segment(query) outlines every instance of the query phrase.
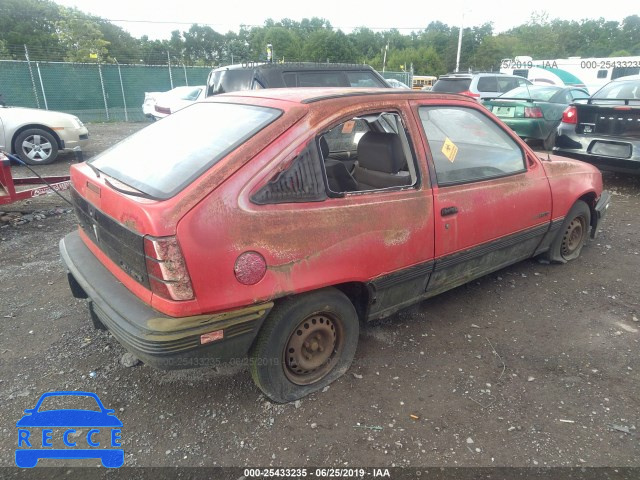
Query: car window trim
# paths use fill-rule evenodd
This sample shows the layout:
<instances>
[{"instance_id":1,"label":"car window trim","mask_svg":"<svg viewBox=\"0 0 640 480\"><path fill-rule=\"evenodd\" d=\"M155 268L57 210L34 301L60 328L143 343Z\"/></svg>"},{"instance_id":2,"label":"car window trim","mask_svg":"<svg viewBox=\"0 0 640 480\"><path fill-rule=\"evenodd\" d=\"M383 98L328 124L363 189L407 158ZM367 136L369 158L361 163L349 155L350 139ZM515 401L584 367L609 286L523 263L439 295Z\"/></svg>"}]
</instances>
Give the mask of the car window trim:
<instances>
[{"instance_id":1,"label":"car window trim","mask_svg":"<svg viewBox=\"0 0 640 480\"><path fill-rule=\"evenodd\" d=\"M430 173L434 178L435 185L439 187L447 187L503 178L528 172L532 166L528 158L527 152L520 143L513 136L511 132L503 128L482 110L464 105L455 105L439 103L414 103L416 118L425 142L425 153L427 157L427 164ZM421 121L419 110L422 107L450 107L469 109L477 111L484 116L506 134L517 146L522 154L523 168L513 172L475 179L449 182L439 182L435 162L427 136Z\"/></svg>"},{"instance_id":2,"label":"car window trim","mask_svg":"<svg viewBox=\"0 0 640 480\"><path fill-rule=\"evenodd\" d=\"M404 118L401 112L394 108L390 108L389 110L371 109L354 113L347 114L335 122L332 122L331 126L318 131L315 136L314 140L319 156L323 161L322 169L328 198L343 198L347 196L359 195L380 192L398 191L412 189L419 190L422 184L420 171L415 147L412 143L412 138L408 129L408 119ZM409 144L408 147L414 163L415 181L410 185L386 187L369 190L342 192L335 192L329 188L326 169L324 166L324 159L321 153L319 145L319 138L338 126L352 119L363 116L383 113L392 113L397 115L402 119L403 129L405 133L404 137ZM410 174L411 170L407 164Z\"/></svg>"}]
</instances>

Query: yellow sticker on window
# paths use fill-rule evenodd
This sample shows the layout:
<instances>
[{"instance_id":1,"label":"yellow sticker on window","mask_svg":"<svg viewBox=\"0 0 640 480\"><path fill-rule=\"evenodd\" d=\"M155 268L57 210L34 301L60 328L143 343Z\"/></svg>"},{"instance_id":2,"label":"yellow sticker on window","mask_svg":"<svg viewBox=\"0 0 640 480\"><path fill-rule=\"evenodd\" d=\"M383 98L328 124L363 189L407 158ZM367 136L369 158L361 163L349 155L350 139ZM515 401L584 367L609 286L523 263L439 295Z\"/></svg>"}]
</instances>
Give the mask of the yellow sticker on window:
<instances>
[{"instance_id":1,"label":"yellow sticker on window","mask_svg":"<svg viewBox=\"0 0 640 480\"><path fill-rule=\"evenodd\" d=\"M448 160L453 163L458 152L458 148L447 136L441 150Z\"/></svg>"}]
</instances>

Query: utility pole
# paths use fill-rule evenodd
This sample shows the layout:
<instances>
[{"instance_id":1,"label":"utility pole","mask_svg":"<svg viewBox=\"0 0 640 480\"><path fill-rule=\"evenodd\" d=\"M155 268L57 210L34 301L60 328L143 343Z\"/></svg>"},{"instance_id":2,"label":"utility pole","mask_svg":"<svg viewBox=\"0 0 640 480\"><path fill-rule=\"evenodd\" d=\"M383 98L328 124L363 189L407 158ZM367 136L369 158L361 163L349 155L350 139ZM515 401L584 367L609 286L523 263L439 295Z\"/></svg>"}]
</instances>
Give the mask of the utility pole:
<instances>
[{"instance_id":1,"label":"utility pole","mask_svg":"<svg viewBox=\"0 0 640 480\"><path fill-rule=\"evenodd\" d=\"M386 62L387 53L389 46L389 44L388 41L385 47L383 61L383 70L382 68L383 73L385 72Z\"/></svg>"},{"instance_id":2,"label":"utility pole","mask_svg":"<svg viewBox=\"0 0 640 480\"><path fill-rule=\"evenodd\" d=\"M458 44L457 52L456 65L455 72L459 72L459 67L461 50L462 34L463 30L464 18L464 14L463 12L459 31Z\"/></svg>"}]
</instances>

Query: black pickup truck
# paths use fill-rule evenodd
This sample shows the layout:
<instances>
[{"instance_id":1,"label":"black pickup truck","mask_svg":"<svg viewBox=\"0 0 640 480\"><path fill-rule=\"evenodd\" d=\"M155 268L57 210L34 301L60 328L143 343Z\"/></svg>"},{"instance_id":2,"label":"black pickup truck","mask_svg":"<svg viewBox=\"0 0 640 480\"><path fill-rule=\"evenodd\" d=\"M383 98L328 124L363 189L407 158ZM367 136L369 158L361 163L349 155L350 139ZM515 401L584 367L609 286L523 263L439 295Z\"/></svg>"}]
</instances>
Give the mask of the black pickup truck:
<instances>
[{"instance_id":1,"label":"black pickup truck","mask_svg":"<svg viewBox=\"0 0 640 480\"><path fill-rule=\"evenodd\" d=\"M586 103L574 103L564 111L562 121L558 128L558 133L553 151L561 155L576 157L593 164L602 169L629 173L640 174L640 74L619 78L609 83L596 92Z\"/></svg>"}]
</instances>

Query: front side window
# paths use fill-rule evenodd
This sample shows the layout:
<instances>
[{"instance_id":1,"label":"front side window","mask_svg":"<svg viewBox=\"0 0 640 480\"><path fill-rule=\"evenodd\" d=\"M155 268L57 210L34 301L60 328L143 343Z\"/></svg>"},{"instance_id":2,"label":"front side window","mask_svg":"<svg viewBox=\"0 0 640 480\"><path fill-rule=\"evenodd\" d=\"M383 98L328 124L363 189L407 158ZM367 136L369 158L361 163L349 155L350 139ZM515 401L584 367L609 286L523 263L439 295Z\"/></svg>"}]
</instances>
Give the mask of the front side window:
<instances>
[{"instance_id":1,"label":"front side window","mask_svg":"<svg viewBox=\"0 0 640 480\"><path fill-rule=\"evenodd\" d=\"M497 78L498 87L498 91L502 92L506 92L515 88L519 86L518 78L517 80L514 76L510 78L506 77Z\"/></svg>"},{"instance_id":2,"label":"front side window","mask_svg":"<svg viewBox=\"0 0 640 480\"><path fill-rule=\"evenodd\" d=\"M282 114L281 110L251 105L222 103L195 103L143 129L95 157L89 163L94 167L117 180L154 198L167 200L251 137L271 123Z\"/></svg>"},{"instance_id":3,"label":"front side window","mask_svg":"<svg viewBox=\"0 0 640 480\"><path fill-rule=\"evenodd\" d=\"M438 106L430 107L425 106L419 108L420 119L430 148L436 173L438 185L442 186L484 180L526 171L524 155L518 144L503 130L486 116L474 109L459 107Z\"/></svg>"}]
</instances>

